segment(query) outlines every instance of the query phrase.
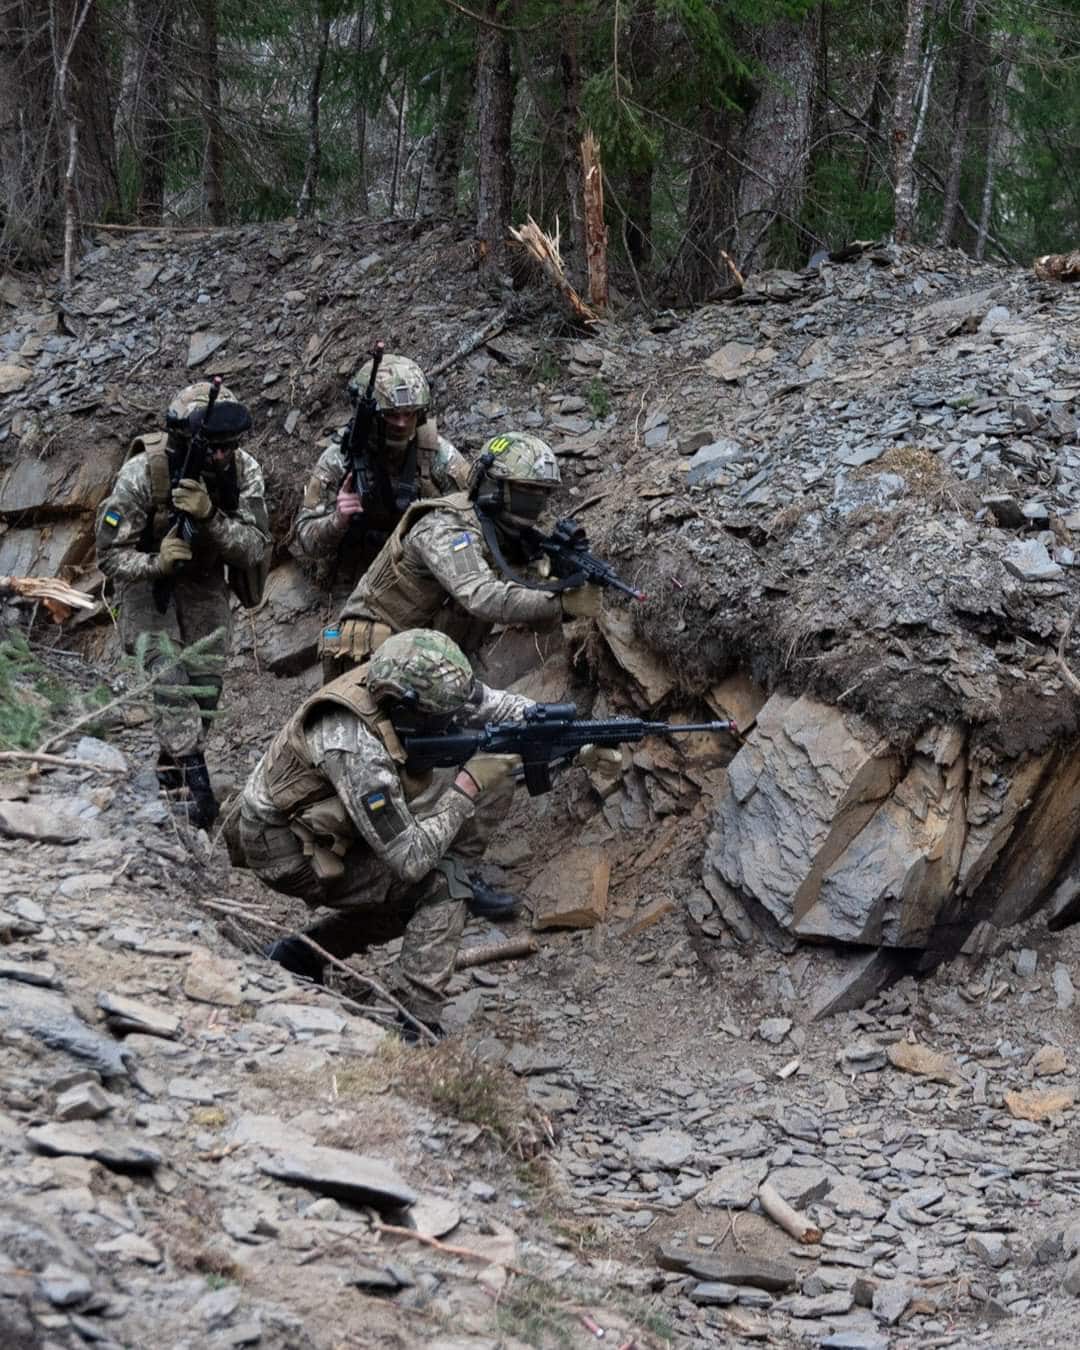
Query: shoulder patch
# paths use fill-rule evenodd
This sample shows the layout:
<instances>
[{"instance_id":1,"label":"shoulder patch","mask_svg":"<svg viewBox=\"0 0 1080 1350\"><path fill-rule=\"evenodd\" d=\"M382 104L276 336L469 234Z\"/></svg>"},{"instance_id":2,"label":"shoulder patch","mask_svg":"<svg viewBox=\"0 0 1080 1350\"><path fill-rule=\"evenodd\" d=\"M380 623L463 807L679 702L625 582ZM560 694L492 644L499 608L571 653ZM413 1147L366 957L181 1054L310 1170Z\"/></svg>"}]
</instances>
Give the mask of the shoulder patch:
<instances>
[{"instance_id":1,"label":"shoulder patch","mask_svg":"<svg viewBox=\"0 0 1080 1350\"><path fill-rule=\"evenodd\" d=\"M451 543L451 548L453 552L458 552L469 547L472 542L472 536L470 532L465 531L454 538Z\"/></svg>"},{"instance_id":2,"label":"shoulder patch","mask_svg":"<svg viewBox=\"0 0 1080 1350\"><path fill-rule=\"evenodd\" d=\"M103 516L103 524L108 527L114 529L118 528L121 523L123 518L122 514L114 508L110 508Z\"/></svg>"},{"instance_id":3,"label":"shoulder patch","mask_svg":"<svg viewBox=\"0 0 1080 1350\"><path fill-rule=\"evenodd\" d=\"M361 800L369 822L382 843L388 844L402 832L405 827L405 823L393 801L385 791L378 790L367 794Z\"/></svg>"}]
</instances>

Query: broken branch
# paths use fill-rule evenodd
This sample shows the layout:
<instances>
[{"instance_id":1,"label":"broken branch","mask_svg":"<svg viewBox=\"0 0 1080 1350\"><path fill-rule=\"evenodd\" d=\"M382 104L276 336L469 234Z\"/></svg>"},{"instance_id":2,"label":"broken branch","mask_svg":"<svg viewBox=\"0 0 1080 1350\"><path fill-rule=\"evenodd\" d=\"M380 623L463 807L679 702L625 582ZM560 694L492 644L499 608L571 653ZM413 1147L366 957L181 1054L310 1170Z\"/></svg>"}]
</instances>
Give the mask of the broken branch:
<instances>
[{"instance_id":1,"label":"broken branch","mask_svg":"<svg viewBox=\"0 0 1080 1350\"><path fill-rule=\"evenodd\" d=\"M455 957L454 967L457 971L499 961L522 958L532 955L538 950L538 944L530 936L517 939L475 946L461 952Z\"/></svg>"},{"instance_id":2,"label":"broken branch","mask_svg":"<svg viewBox=\"0 0 1080 1350\"><path fill-rule=\"evenodd\" d=\"M37 752L25 751L1 751L0 762L28 761L47 764L56 767L89 770L105 774L126 774L129 770L100 765L92 761Z\"/></svg>"},{"instance_id":3,"label":"broken branch","mask_svg":"<svg viewBox=\"0 0 1080 1350\"><path fill-rule=\"evenodd\" d=\"M1067 664L1065 657L1065 651L1069 641L1078 611L1074 610L1069 619L1060 640L1057 651L1057 663L1061 673L1066 682L1075 693L1080 694L1080 681Z\"/></svg>"},{"instance_id":4,"label":"broken branch","mask_svg":"<svg viewBox=\"0 0 1080 1350\"><path fill-rule=\"evenodd\" d=\"M759 1187L758 1198L764 1212L787 1233L801 1244L812 1245L819 1243L823 1232L787 1203L767 1180Z\"/></svg>"}]
</instances>

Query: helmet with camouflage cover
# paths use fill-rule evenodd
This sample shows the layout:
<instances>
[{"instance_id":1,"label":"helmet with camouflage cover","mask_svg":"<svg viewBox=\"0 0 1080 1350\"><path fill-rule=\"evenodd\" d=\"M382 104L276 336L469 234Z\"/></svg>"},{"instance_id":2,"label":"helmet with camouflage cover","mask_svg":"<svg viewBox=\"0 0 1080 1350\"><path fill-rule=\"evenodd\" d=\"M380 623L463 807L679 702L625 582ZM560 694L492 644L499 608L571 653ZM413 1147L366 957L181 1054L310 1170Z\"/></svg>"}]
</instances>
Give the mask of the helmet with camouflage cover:
<instances>
[{"instance_id":1,"label":"helmet with camouflage cover","mask_svg":"<svg viewBox=\"0 0 1080 1350\"><path fill-rule=\"evenodd\" d=\"M538 436L522 432L507 432L489 438L480 454L487 462L486 472L490 477L514 483L535 484L553 489L560 484L561 478L556 456L550 446Z\"/></svg>"},{"instance_id":2,"label":"helmet with camouflage cover","mask_svg":"<svg viewBox=\"0 0 1080 1350\"><path fill-rule=\"evenodd\" d=\"M476 462L474 497L477 507L482 513L494 517L503 529L513 534L521 527L533 525L543 512L553 491L562 481L554 452L546 442L534 435L522 432L506 432L493 437L486 442Z\"/></svg>"},{"instance_id":3,"label":"helmet with camouflage cover","mask_svg":"<svg viewBox=\"0 0 1080 1350\"><path fill-rule=\"evenodd\" d=\"M374 395L380 412L416 412L421 423L429 408L431 401L428 381L418 364L405 356L388 353L382 357L375 379ZM372 363L370 359L354 374L348 385L349 396L354 403L366 393L370 380Z\"/></svg>"},{"instance_id":4,"label":"helmet with camouflage cover","mask_svg":"<svg viewBox=\"0 0 1080 1350\"><path fill-rule=\"evenodd\" d=\"M225 385L221 385L207 424L203 426L212 386L209 381L202 381L188 386L181 390L170 403L166 415L166 425L171 440L177 437L185 441L201 428L209 444L215 447L226 448L235 445L252 426L252 418L246 406L239 401Z\"/></svg>"},{"instance_id":5,"label":"helmet with camouflage cover","mask_svg":"<svg viewBox=\"0 0 1080 1350\"><path fill-rule=\"evenodd\" d=\"M426 715L446 716L459 712L465 703L473 686L474 678L470 663L461 650L448 636L433 630L413 629L390 636L372 656L368 669L367 686L372 697L379 701L386 699L411 707Z\"/></svg>"}]
</instances>

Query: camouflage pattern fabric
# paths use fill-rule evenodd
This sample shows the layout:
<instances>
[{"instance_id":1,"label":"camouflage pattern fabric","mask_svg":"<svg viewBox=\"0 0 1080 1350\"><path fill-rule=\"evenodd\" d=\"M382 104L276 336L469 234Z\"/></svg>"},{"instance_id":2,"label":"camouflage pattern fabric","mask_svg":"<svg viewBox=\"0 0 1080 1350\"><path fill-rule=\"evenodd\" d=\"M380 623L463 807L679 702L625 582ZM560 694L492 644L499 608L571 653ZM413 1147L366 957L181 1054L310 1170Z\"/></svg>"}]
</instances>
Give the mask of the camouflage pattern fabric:
<instances>
[{"instance_id":1,"label":"camouflage pattern fabric","mask_svg":"<svg viewBox=\"0 0 1080 1350\"><path fill-rule=\"evenodd\" d=\"M430 389L427 379L419 365L411 359L397 354L385 353L381 359L373 393L380 412L397 410L424 412L430 405ZM349 383L348 392L354 402L365 395L370 382L372 363L369 358L355 373Z\"/></svg>"},{"instance_id":2,"label":"camouflage pattern fabric","mask_svg":"<svg viewBox=\"0 0 1080 1350\"><path fill-rule=\"evenodd\" d=\"M249 866L271 888L303 899L310 908L325 906L355 913L355 951L400 935L404 939L394 982L405 1004L425 1021L437 1021L466 918L461 858L477 856L483 845L468 833L476 805L456 789L442 784L410 799L398 768L384 745L346 708L332 705L313 719L305 734L310 758L345 808L355 833L355 842L345 855L343 876L328 882L320 882L287 818L274 808L268 785L272 769L264 755L247 781L241 799L240 838ZM463 721L475 725L523 717L533 701L475 683Z\"/></svg>"},{"instance_id":3,"label":"camouflage pattern fabric","mask_svg":"<svg viewBox=\"0 0 1080 1350\"><path fill-rule=\"evenodd\" d=\"M371 540L360 524L349 531L347 523L341 526L335 519L336 499L347 469L340 444L344 426L322 451L306 486L302 503L294 520L288 544L295 556L321 562L327 572L336 563L332 584L335 613L382 546L383 536ZM469 462L434 427L434 420L430 418L417 434L417 487L421 498L433 498L464 488L469 476ZM404 451L398 459L398 469L406 456ZM391 477L395 466L391 461Z\"/></svg>"},{"instance_id":4,"label":"camouflage pattern fabric","mask_svg":"<svg viewBox=\"0 0 1080 1350\"><path fill-rule=\"evenodd\" d=\"M158 614L151 585L162 574L156 541L149 540L147 526L155 512L147 454L136 455L124 465L111 492L98 509L96 526L97 560L103 574L113 582L118 603L120 635L126 651L131 653L141 632L164 633L182 648L222 627L226 632L221 652L226 652L231 610L223 565L251 566L259 561L270 538L256 523L263 506L264 490L262 471L251 455L235 450L239 500L236 512L230 515L220 510L200 526L191 562L173 576L172 598L165 614ZM166 683L211 685L215 693L200 700L180 694L155 693L155 729L162 747L175 757L191 753L203 744L207 722L201 713L217 708L221 686L221 673L177 670ZM150 661L151 669L164 659L158 656ZM151 544L155 551L142 551Z\"/></svg>"},{"instance_id":5,"label":"camouflage pattern fabric","mask_svg":"<svg viewBox=\"0 0 1080 1350\"><path fill-rule=\"evenodd\" d=\"M514 482L558 486L561 480L557 459L551 447L539 437L530 433L509 432L497 435L486 442L481 451L481 456L491 455L491 462L487 472L491 477Z\"/></svg>"},{"instance_id":6,"label":"camouflage pattern fabric","mask_svg":"<svg viewBox=\"0 0 1080 1350\"><path fill-rule=\"evenodd\" d=\"M563 611L557 594L529 588L506 579L498 572L481 533L475 512L464 498L450 498L444 506L421 517L405 536L400 563L395 567L386 548L360 580L342 609L341 620L366 619L386 624L396 631L411 627L435 627L449 632L467 652L475 650L496 624L517 625L542 629L558 625Z\"/></svg>"},{"instance_id":7,"label":"camouflage pattern fabric","mask_svg":"<svg viewBox=\"0 0 1080 1350\"><path fill-rule=\"evenodd\" d=\"M372 697L379 701L388 697L400 699L411 693L418 698L417 708L426 713L455 714L464 707L473 683L472 667L460 649L445 635L432 630L418 629L390 636L380 645L371 660L367 676L367 687Z\"/></svg>"}]
</instances>

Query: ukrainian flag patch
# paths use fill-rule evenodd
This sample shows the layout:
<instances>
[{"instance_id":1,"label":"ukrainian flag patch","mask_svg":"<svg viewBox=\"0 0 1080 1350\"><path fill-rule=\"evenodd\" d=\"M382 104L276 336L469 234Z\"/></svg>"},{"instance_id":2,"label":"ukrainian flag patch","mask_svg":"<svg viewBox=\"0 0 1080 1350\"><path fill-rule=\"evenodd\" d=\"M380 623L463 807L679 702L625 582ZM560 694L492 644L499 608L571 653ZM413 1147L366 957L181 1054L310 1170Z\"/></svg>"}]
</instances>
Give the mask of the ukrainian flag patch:
<instances>
[{"instance_id":1,"label":"ukrainian flag patch","mask_svg":"<svg viewBox=\"0 0 1080 1350\"><path fill-rule=\"evenodd\" d=\"M369 811L374 814L386 808L387 799L384 793L376 792L368 795L365 799L365 805Z\"/></svg>"},{"instance_id":2,"label":"ukrainian flag patch","mask_svg":"<svg viewBox=\"0 0 1080 1350\"><path fill-rule=\"evenodd\" d=\"M468 532L464 532L453 540L451 544L451 548L453 552L459 552L469 547L472 542L472 535Z\"/></svg>"},{"instance_id":3,"label":"ukrainian flag patch","mask_svg":"<svg viewBox=\"0 0 1080 1350\"><path fill-rule=\"evenodd\" d=\"M122 515L114 509L110 509L105 514L103 518L103 523L107 526L114 529L118 527L122 519Z\"/></svg>"}]
</instances>

